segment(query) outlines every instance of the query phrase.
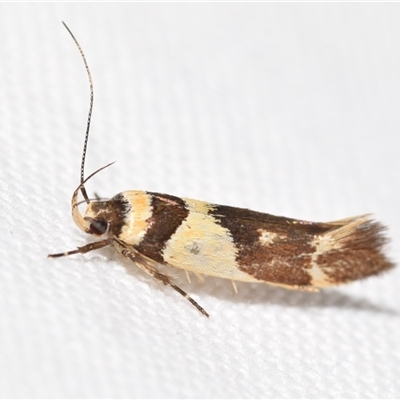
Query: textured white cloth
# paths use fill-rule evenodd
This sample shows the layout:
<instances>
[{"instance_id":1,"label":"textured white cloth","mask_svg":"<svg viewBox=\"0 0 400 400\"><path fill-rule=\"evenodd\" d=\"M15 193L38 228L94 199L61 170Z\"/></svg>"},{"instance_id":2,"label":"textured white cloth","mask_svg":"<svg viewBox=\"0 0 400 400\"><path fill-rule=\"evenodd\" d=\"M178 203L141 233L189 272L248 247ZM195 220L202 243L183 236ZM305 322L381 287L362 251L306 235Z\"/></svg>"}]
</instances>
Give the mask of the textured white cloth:
<instances>
[{"instance_id":1,"label":"textured white cloth","mask_svg":"<svg viewBox=\"0 0 400 400\"><path fill-rule=\"evenodd\" d=\"M182 272L172 271L177 283L188 292L212 315L208 320L171 289L162 287L108 249L58 260L45 258L47 254L69 250L93 240L75 227L70 216L70 197L79 181L79 166L88 105L88 82L80 55L60 20L67 22L85 50L95 83L95 104L86 170L87 174L113 160L119 161L93 179L87 186L90 195L110 196L127 189L150 190L309 220L331 220L371 212L388 227L392 243L387 250L395 262L400 262L399 170L400 166L400 4L227 3L173 4L118 3L24 4L1 3L0 8L0 194L0 397L223 397L298 397L319 398L400 397L400 267L382 276L316 294L294 292L263 285L238 283L239 295L235 294L230 281L206 277L203 284L194 276L190 285Z\"/></svg>"}]
</instances>

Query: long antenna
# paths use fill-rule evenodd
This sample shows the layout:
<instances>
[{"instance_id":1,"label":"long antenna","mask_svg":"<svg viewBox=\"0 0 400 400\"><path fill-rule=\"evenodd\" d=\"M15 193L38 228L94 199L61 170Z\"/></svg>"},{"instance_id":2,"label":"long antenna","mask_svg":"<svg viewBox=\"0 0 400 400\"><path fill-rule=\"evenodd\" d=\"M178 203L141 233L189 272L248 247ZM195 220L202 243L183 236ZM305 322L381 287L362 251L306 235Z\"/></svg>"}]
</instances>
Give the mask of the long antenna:
<instances>
[{"instance_id":1,"label":"long antenna","mask_svg":"<svg viewBox=\"0 0 400 400\"><path fill-rule=\"evenodd\" d=\"M89 205L90 201L84 186L85 180L84 175L84 171L88 140L90 128L94 96L93 83L91 73L89 67L87 63L86 58L80 45L75 37L72 33L68 26L62 21L63 24L71 36L75 43L82 57L88 76L90 87L90 103L87 121L87 124L83 149L82 156L80 174L80 178L81 188L80 188L82 195Z\"/></svg>"}]
</instances>

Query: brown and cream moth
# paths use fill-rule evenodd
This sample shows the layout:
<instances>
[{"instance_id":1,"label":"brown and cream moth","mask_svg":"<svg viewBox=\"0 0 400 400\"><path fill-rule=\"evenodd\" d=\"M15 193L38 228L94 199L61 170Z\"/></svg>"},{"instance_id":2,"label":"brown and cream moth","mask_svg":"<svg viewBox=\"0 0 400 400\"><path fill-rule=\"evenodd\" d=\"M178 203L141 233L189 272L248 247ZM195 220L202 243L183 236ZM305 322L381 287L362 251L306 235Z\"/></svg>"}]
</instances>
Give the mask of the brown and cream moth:
<instances>
[{"instance_id":1,"label":"brown and cream moth","mask_svg":"<svg viewBox=\"0 0 400 400\"><path fill-rule=\"evenodd\" d=\"M104 167L84 179L84 166L93 102L93 88L91 75L83 52L68 27L64 24L77 45L88 73L91 91L90 107L81 166L81 183L73 193L71 205L74 222L84 232L101 238L101 240L67 252L49 255L55 257L87 252L111 245L119 254L128 258L144 271L165 285L169 285L187 299L204 315L208 316L207 312L185 292L173 283L171 278L158 270L160 264L193 272L237 281L266 283L291 289L313 290L338 285L376 275L393 267L393 263L383 254L383 247L387 240L384 234L386 228L368 215L364 215L326 223L318 223L286 218L240 208L218 205L196 200L143 191L129 191L123 192L106 201L99 200L93 201L88 198L84 185L92 176L108 166ZM80 214L78 196L81 191L87 205L84 215Z\"/></svg>"}]
</instances>

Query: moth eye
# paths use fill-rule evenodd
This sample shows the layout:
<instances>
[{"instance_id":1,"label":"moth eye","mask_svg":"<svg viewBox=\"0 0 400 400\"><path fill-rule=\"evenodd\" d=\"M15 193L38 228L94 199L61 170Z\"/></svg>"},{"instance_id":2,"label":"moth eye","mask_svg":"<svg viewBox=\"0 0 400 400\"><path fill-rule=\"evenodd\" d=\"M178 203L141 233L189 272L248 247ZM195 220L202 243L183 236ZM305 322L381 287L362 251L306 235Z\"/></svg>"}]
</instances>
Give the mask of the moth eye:
<instances>
[{"instance_id":1,"label":"moth eye","mask_svg":"<svg viewBox=\"0 0 400 400\"><path fill-rule=\"evenodd\" d=\"M108 228L108 222L104 220L100 219L102 220L93 220L90 225L90 232L97 235L100 235L105 234Z\"/></svg>"}]
</instances>

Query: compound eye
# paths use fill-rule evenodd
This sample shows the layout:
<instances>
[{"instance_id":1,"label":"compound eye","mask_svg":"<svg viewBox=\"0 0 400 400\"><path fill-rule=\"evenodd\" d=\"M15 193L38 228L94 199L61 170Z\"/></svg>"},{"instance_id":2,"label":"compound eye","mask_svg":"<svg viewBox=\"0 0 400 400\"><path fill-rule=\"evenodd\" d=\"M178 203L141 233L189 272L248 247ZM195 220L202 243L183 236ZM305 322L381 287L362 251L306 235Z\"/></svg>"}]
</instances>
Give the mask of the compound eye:
<instances>
[{"instance_id":1,"label":"compound eye","mask_svg":"<svg viewBox=\"0 0 400 400\"><path fill-rule=\"evenodd\" d=\"M91 224L90 225L90 232L96 235L102 235L107 232L108 228L108 222L104 220L100 219L102 220L92 220Z\"/></svg>"}]
</instances>

